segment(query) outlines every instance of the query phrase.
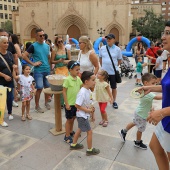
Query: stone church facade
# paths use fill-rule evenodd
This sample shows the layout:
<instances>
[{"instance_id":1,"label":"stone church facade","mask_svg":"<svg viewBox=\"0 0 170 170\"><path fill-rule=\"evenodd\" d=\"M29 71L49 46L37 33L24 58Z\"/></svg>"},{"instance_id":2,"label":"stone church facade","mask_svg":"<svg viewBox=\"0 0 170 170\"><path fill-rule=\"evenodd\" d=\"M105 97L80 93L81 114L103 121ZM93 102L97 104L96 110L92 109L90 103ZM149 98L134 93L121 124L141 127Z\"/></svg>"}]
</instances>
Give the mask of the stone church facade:
<instances>
[{"instance_id":1,"label":"stone church facade","mask_svg":"<svg viewBox=\"0 0 170 170\"><path fill-rule=\"evenodd\" d=\"M55 34L61 35L65 39L66 35L68 34L70 38L78 39L82 35L87 35L93 42L100 36L97 31L97 30L101 28L105 30L105 35L112 33L116 35L116 40L123 44L127 44L131 30L131 22L133 17L131 14L131 0L19 0L19 13L14 13L14 33L19 34L22 43L25 40L33 39L35 35L35 29L40 28L44 29L44 32L48 34L49 37L53 42Z\"/></svg>"}]
</instances>

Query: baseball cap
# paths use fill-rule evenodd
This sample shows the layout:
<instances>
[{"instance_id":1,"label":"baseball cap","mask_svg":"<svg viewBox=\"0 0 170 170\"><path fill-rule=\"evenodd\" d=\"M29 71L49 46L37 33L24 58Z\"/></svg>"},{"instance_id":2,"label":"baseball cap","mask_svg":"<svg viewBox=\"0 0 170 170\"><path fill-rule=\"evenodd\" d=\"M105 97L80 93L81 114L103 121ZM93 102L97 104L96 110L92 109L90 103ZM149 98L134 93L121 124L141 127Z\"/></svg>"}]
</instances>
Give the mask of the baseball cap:
<instances>
[{"instance_id":1,"label":"baseball cap","mask_svg":"<svg viewBox=\"0 0 170 170\"><path fill-rule=\"evenodd\" d=\"M105 35L105 38L113 39L114 38L115 40L115 35L110 33L110 35L109 33L106 37Z\"/></svg>"}]
</instances>

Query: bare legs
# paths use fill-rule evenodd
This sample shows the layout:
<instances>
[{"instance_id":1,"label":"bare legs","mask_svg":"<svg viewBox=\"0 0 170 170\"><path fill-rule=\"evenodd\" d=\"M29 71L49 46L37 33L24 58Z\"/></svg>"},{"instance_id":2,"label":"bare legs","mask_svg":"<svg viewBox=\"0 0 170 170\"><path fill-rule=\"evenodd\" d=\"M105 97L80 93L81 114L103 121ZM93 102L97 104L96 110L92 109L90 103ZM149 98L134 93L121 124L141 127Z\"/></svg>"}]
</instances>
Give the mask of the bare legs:
<instances>
[{"instance_id":1,"label":"bare legs","mask_svg":"<svg viewBox=\"0 0 170 170\"><path fill-rule=\"evenodd\" d=\"M66 137L70 136L70 133L73 132L73 126L75 118L71 118L73 119L67 119L65 125L66 133Z\"/></svg>"},{"instance_id":2,"label":"bare legs","mask_svg":"<svg viewBox=\"0 0 170 170\"><path fill-rule=\"evenodd\" d=\"M169 168L170 157L170 153L166 153L160 144L154 132L153 135L151 139L150 144L149 143L150 148L152 151L155 157L157 164L159 168L159 170L169 170L170 166Z\"/></svg>"},{"instance_id":3,"label":"bare legs","mask_svg":"<svg viewBox=\"0 0 170 170\"><path fill-rule=\"evenodd\" d=\"M25 101L23 102L22 103L22 120L25 120L25 110L26 112L26 117L27 117L31 120L32 119L29 113L30 109L30 101Z\"/></svg>"}]
</instances>

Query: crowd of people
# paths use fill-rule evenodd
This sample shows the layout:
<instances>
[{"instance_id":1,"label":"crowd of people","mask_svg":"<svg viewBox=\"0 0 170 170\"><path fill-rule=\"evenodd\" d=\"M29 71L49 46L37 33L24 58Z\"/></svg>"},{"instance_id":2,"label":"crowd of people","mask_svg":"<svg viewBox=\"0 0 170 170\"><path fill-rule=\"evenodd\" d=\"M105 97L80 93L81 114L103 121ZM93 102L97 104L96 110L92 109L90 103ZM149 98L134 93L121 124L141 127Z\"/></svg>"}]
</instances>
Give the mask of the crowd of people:
<instances>
[{"instance_id":1,"label":"crowd of people","mask_svg":"<svg viewBox=\"0 0 170 170\"><path fill-rule=\"evenodd\" d=\"M26 44L27 48L23 51L21 50L17 36L14 34L9 34L4 30L0 29L0 85L11 88L11 91L7 90L7 107L9 120L15 119L12 113L12 105L17 105L17 95L19 92L22 103L22 108L21 121L33 120L29 112L30 108L30 102L35 95L35 111L39 113L44 113L44 109L40 105L40 98L43 88L48 88L50 85L46 77L51 74L63 74L66 78L63 84L63 93L61 96L61 105L65 110L66 121L65 126L66 132L64 137L64 141L70 144L70 150L81 149L85 146L77 142L81 132L87 132L87 146L86 155L95 155L100 153L100 150L93 147L92 142L92 130L90 126L90 121L95 121L95 109L93 104L93 100L97 100L101 114L101 120L98 124L104 127L108 126L109 122L106 110L108 101L113 105L113 108L118 109L118 103L116 102L117 92L116 73L114 67L119 71L119 66L122 61L122 56L121 49L115 43L115 35L110 33L105 37L107 41L107 45L102 46L99 50L99 56L96 55L91 42L87 36L80 36L79 43L80 50L76 61L72 60L70 48L67 49L61 36L56 35L54 45L42 29L36 29L36 42ZM150 146L158 165L159 169L168 170L170 158L170 147L169 143L170 139L170 104L169 100L170 94L170 68L162 80L162 72L166 70L166 64L168 60L170 49L170 22L167 22L162 39L162 46L156 47L152 41L151 46L146 52L142 42L138 43L134 51L134 55L136 63L136 72L137 74L136 85L141 86L138 90L139 92L143 91L147 94L141 100L135 112L133 122L129 123L125 128L118 132L125 143L127 133L133 126L137 126L138 129L136 137L135 146L144 149L148 149L141 139L142 134L145 130L147 121L156 125L156 129L151 139ZM162 110L152 110L152 103L153 99L162 99ZM49 111L51 108L49 102L52 96L45 94L44 105ZM78 127L76 132L73 131L74 121L77 117ZM148 66L148 73L142 74L143 67ZM154 92L163 92L163 96L158 96L153 93ZM3 120L1 126L5 127L9 125ZM143 62L145 55L148 59L148 63ZM113 59L114 66L111 61ZM31 71L34 75L31 76Z\"/></svg>"}]
</instances>

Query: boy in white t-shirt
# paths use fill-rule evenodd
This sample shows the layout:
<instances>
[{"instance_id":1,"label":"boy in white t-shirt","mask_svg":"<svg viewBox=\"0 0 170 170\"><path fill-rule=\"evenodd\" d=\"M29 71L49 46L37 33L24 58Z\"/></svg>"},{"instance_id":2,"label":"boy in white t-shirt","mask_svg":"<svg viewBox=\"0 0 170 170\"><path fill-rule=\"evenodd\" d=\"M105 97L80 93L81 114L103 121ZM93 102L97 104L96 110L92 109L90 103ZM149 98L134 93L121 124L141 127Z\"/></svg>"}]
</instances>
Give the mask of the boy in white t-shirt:
<instances>
[{"instance_id":1,"label":"boy in white t-shirt","mask_svg":"<svg viewBox=\"0 0 170 170\"><path fill-rule=\"evenodd\" d=\"M83 132L87 132L87 144L88 148L86 152L86 155L95 155L100 153L100 150L92 147L92 132L89 121L90 115L93 121L95 120L94 115L95 108L93 107L90 99L92 94L91 93L90 88L94 88L95 84L95 74L89 71L84 71L81 76L81 79L83 83L83 87L80 90L77 96L76 102L75 107L76 105L77 110L76 114L78 123L78 129L75 134L74 137L73 142L70 146L70 150L75 150L84 148L83 144L77 143L78 138L82 131Z\"/></svg>"},{"instance_id":2,"label":"boy in white t-shirt","mask_svg":"<svg viewBox=\"0 0 170 170\"><path fill-rule=\"evenodd\" d=\"M163 65L162 51L163 52L162 50L157 50L158 59L157 57L156 62L156 63L154 67L155 71L155 74L157 78L157 84L160 84L162 75Z\"/></svg>"}]
</instances>

